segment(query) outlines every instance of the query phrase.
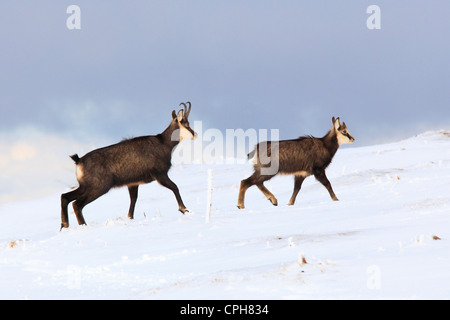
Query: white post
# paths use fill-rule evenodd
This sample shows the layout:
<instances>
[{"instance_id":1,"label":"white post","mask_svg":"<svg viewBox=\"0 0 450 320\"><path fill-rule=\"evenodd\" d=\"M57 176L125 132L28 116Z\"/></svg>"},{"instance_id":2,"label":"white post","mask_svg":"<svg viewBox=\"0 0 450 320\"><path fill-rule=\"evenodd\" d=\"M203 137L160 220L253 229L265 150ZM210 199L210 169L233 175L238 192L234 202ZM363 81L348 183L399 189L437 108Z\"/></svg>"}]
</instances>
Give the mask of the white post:
<instances>
[{"instance_id":1,"label":"white post","mask_svg":"<svg viewBox=\"0 0 450 320\"><path fill-rule=\"evenodd\" d=\"M213 176L212 169L209 169L208 172L208 191L207 189L208 194L207 199L206 218L206 223L210 223L211 217L212 198L213 184Z\"/></svg>"}]
</instances>

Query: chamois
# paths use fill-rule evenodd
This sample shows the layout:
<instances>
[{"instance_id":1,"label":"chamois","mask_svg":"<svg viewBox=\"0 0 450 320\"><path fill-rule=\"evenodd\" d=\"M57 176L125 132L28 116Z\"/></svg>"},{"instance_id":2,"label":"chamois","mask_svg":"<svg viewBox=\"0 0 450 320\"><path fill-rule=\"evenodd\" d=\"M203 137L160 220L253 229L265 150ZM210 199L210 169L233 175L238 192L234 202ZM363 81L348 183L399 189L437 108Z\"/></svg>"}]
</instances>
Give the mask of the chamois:
<instances>
[{"instance_id":1,"label":"chamois","mask_svg":"<svg viewBox=\"0 0 450 320\"><path fill-rule=\"evenodd\" d=\"M184 115L182 109L177 114L172 110L172 120L169 125L162 133L152 136L143 136L125 140L113 145L91 151L81 158L76 154L71 157L76 164L76 176L80 186L76 189L61 195L61 229L69 227L68 211L67 205L74 200L73 207L79 225L86 224L82 212L83 207L105 194L112 188L126 186L128 187L131 202L128 213L128 218L133 219L135 206L137 199L139 185L149 183L155 180L163 186L171 190L175 195L180 212L184 214L187 210L182 200L177 186L168 176L168 172L171 166L171 158L173 150L182 139L194 139L197 135L190 127L188 119L191 108L190 102L179 104L184 106Z\"/></svg>"},{"instance_id":2,"label":"chamois","mask_svg":"<svg viewBox=\"0 0 450 320\"><path fill-rule=\"evenodd\" d=\"M274 195L265 187L263 183L278 174L295 175L294 190L288 205L294 205L298 193L305 178L313 174L317 180L325 186L334 202L338 200L325 173L325 170L331 162L336 152L341 144L351 143L355 140L350 134L345 123L340 124L339 118L332 117L332 127L326 135L321 138L317 138L310 136L306 136L291 140L287 140L276 142L265 142L259 143L249 155L249 159L254 156L254 173L248 178L241 181L238 200L238 208L241 209L245 208L244 201L246 190L251 186L256 185L268 199L272 204L276 206L278 202ZM277 166L277 170L267 173L262 173L262 170L267 169L275 163Z\"/></svg>"}]
</instances>

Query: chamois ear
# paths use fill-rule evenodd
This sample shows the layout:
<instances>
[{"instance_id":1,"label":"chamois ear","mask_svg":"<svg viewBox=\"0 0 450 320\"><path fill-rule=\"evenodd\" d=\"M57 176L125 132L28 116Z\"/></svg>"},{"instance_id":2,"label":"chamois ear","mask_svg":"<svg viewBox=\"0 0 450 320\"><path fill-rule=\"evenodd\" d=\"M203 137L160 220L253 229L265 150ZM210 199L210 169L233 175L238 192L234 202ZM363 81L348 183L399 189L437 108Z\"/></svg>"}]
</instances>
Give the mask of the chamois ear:
<instances>
[{"instance_id":1,"label":"chamois ear","mask_svg":"<svg viewBox=\"0 0 450 320\"><path fill-rule=\"evenodd\" d=\"M177 115L177 119L180 123L183 117L183 110L180 110Z\"/></svg>"},{"instance_id":2,"label":"chamois ear","mask_svg":"<svg viewBox=\"0 0 450 320\"><path fill-rule=\"evenodd\" d=\"M340 126L339 116L336 120L333 116L333 125L336 130L338 130Z\"/></svg>"},{"instance_id":3,"label":"chamois ear","mask_svg":"<svg viewBox=\"0 0 450 320\"><path fill-rule=\"evenodd\" d=\"M174 109L172 112L172 119L175 119L176 118L176 114Z\"/></svg>"}]
</instances>

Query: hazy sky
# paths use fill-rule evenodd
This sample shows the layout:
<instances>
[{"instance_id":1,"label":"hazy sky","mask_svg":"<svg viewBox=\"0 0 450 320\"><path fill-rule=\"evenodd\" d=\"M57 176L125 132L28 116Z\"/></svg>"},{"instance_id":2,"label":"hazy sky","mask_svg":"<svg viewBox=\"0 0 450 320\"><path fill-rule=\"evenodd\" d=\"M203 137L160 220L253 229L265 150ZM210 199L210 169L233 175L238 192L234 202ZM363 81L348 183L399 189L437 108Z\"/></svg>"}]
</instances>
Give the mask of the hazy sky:
<instances>
[{"instance_id":1,"label":"hazy sky","mask_svg":"<svg viewBox=\"0 0 450 320\"><path fill-rule=\"evenodd\" d=\"M341 116L360 145L406 138L426 130L450 127L450 2L441 0L301 1L226 0L140 1L28 1L18 0L0 2L0 134L15 133L32 129L77 139L88 139L100 136L116 141L124 137L159 133L169 124L171 112L180 102L190 100L192 104L191 120L203 120L203 128L268 128L279 128L282 140L306 134L321 136L330 128L332 116ZM81 30L68 30L66 8L73 3L81 8ZM381 30L369 30L365 23L370 16L365 9L374 3L381 8Z\"/></svg>"}]
</instances>

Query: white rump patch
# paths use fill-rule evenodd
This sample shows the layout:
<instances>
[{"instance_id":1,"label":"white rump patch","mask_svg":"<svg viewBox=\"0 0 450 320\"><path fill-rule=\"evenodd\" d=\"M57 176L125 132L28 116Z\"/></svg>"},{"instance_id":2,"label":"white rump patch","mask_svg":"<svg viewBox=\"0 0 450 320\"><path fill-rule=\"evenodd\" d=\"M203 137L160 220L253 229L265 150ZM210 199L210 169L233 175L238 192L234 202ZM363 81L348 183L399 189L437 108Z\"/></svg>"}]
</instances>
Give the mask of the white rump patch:
<instances>
[{"instance_id":1,"label":"white rump patch","mask_svg":"<svg viewBox=\"0 0 450 320\"><path fill-rule=\"evenodd\" d=\"M84 175L84 173L83 169L81 165L76 165L76 177L79 182L83 177Z\"/></svg>"}]
</instances>

